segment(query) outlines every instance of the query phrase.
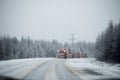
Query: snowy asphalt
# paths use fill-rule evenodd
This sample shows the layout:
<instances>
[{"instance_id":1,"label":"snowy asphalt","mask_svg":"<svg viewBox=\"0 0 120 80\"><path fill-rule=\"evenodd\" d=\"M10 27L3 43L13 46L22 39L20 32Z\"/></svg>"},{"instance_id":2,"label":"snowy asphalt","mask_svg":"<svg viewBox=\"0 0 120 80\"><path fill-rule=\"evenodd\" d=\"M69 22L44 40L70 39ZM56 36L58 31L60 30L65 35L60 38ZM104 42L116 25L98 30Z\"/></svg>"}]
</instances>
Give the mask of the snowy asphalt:
<instances>
[{"instance_id":1,"label":"snowy asphalt","mask_svg":"<svg viewBox=\"0 0 120 80\"><path fill-rule=\"evenodd\" d=\"M80 80L80 78L74 74L69 71L66 67L64 63L65 63L65 59L54 59L56 60L49 61L45 63L38 68L29 75L24 78L24 80Z\"/></svg>"},{"instance_id":2,"label":"snowy asphalt","mask_svg":"<svg viewBox=\"0 0 120 80\"><path fill-rule=\"evenodd\" d=\"M88 63L86 63L84 59L60 59L50 58L52 59L47 58L39 59L39 58L37 59L15 60L12 61L0 62L0 80L120 80L119 74L120 76L120 71L115 72L117 71L106 70L96 66L92 65ZM101 71L102 70L104 71Z\"/></svg>"}]
</instances>

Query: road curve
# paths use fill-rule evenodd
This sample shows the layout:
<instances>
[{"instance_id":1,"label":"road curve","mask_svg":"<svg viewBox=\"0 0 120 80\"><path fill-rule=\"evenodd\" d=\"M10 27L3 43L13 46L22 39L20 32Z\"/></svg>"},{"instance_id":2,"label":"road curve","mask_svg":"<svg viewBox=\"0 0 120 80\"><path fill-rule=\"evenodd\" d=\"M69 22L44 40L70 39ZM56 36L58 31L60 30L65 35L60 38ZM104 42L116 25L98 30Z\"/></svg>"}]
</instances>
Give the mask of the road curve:
<instances>
[{"instance_id":1,"label":"road curve","mask_svg":"<svg viewBox=\"0 0 120 80\"><path fill-rule=\"evenodd\" d=\"M56 59L45 63L38 68L32 72L27 76L23 79L26 80L80 80L80 78L72 73L73 72L68 71L70 70L68 69L67 68L64 63L65 63L65 59Z\"/></svg>"},{"instance_id":2,"label":"road curve","mask_svg":"<svg viewBox=\"0 0 120 80\"><path fill-rule=\"evenodd\" d=\"M120 80L120 71L115 71L117 70L107 68L107 69L103 67L97 66L87 62L87 61L91 59L84 58L78 59L69 59L51 58L36 58L32 59L22 59L10 61L6 61L0 62L0 80Z\"/></svg>"}]
</instances>

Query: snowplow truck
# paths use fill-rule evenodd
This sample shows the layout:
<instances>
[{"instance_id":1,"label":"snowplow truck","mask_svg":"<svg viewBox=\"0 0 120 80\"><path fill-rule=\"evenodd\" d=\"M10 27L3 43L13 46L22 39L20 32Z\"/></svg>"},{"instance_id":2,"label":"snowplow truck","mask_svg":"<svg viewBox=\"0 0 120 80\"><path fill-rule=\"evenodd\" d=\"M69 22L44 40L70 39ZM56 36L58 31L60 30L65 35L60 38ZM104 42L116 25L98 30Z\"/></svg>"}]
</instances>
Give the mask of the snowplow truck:
<instances>
[{"instance_id":1,"label":"snowplow truck","mask_svg":"<svg viewBox=\"0 0 120 80\"><path fill-rule=\"evenodd\" d=\"M62 58L67 58L67 52L64 48L64 50L57 50L58 54L57 53L57 57Z\"/></svg>"}]
</instances>

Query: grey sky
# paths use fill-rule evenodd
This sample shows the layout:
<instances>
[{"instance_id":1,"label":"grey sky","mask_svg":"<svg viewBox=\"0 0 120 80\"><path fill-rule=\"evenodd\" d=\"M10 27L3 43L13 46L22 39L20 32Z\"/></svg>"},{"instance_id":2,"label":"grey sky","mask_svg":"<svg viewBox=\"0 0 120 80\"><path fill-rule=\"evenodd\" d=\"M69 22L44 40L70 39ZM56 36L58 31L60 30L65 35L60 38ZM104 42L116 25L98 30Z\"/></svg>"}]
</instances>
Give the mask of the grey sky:
<instances>
[{"instance_id":1,"label":"grey sky","mask_svg":"<svg viewBox=\"0 0 120 80\"><path fill-rule=\"evenodd\" d=\"M94 42L95 41L97 36L101 33L101 31L105 30L108 25L109 21L112 20L117 23L119 21L120 17L120 0L0 0L0 35L8 35L12 37L15 36L20 39L20 37L25 36L23 37L31 36L29 37L35 40L36 39L41 39L50 40L55 39L62 42L68 41L68 40L70 37L69 33L75 33L75 37L76 37L78 41L90 41Z\"/></svg>"}]
</instances>

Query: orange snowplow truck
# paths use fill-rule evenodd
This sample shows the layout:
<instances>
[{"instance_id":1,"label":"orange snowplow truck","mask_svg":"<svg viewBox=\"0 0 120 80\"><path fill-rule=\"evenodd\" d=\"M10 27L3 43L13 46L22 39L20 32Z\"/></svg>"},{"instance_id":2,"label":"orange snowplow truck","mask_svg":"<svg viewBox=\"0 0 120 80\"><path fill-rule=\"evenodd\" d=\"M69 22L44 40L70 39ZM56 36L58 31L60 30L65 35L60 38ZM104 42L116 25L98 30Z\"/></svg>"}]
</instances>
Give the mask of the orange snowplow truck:
<instances>
[{"instance_id":1,"label":"orange snowplow truck","mask_svg":"<svg viewBox=\"0 0 120 80\"><path fill-rule=\"evenodd\" d=\"M62 50L57 50L58 53L64 53L64 58L67 58L67 53L66 49Z\"/></svg>"}]
</instances>

